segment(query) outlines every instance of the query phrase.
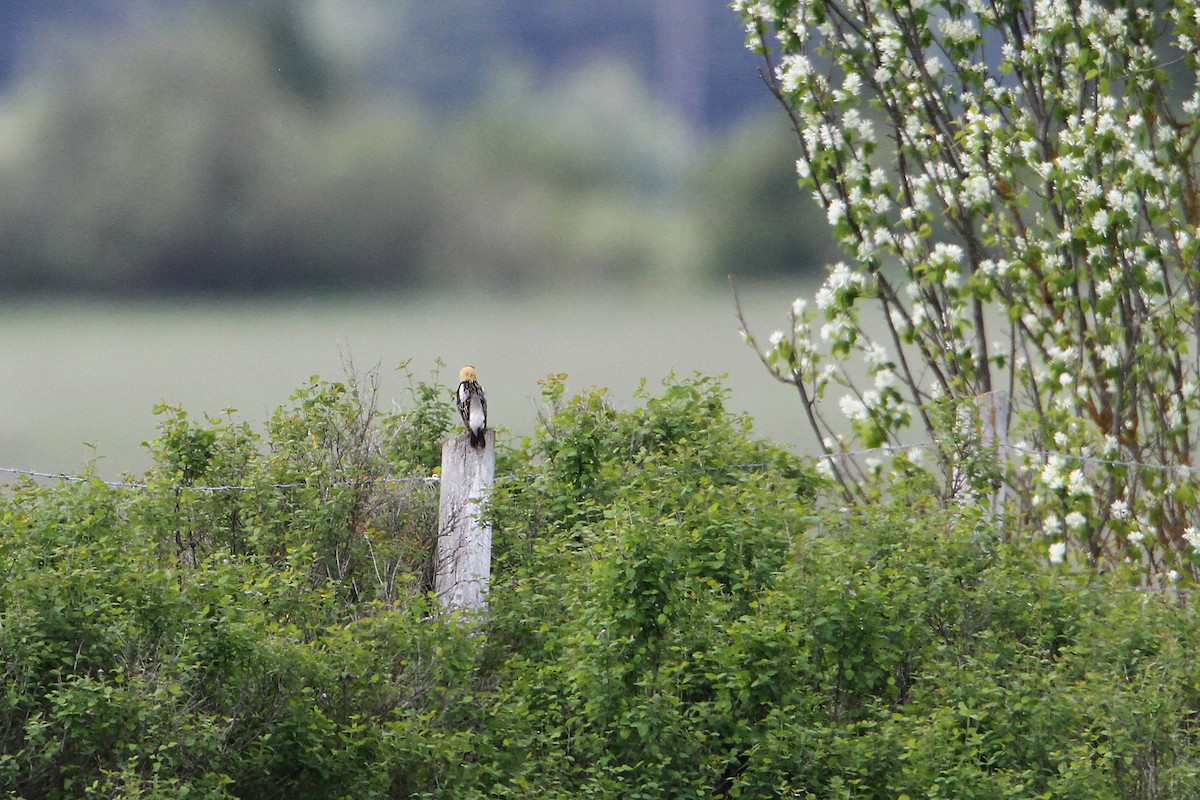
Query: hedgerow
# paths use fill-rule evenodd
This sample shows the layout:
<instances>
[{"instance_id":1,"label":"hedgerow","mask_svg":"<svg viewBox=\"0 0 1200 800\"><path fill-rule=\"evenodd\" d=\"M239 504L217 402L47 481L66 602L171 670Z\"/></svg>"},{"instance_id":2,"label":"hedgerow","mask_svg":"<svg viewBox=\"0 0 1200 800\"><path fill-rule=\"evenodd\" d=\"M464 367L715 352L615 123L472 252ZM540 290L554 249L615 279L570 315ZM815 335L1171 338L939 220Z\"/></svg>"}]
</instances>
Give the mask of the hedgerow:
<instances>
[{"instance_id":1,"label":"hedgerow","mask_svg":"<svg viewBox=\"0 0 1200 800\"><path fill-rule=\"evenodd\" d=\"M0 503L0 796L190 798L755 797L1195 797L1200 790L1194 658L1199 630L1187 595L1130 590L1127 575L1048 567L1021 537L1001 536L980 508L946 506L914 483L871 507L836 508L808 462L753 436L748 420L728 412L725 389L708 378L673 380L621 411L599 389L568 397L561 375L543 386L547 412L533 437L500 451L498 478L488 510L496 549L488 609L472 617L442 616L429 592L437 497L425 484L452 418L445 386L416 384L408 406L390 414L376 410L370 381L310 382L258 432L249 425L164 408L151 469L135 487L85 481L11 486Z\"/></svg>"}]
</instances>

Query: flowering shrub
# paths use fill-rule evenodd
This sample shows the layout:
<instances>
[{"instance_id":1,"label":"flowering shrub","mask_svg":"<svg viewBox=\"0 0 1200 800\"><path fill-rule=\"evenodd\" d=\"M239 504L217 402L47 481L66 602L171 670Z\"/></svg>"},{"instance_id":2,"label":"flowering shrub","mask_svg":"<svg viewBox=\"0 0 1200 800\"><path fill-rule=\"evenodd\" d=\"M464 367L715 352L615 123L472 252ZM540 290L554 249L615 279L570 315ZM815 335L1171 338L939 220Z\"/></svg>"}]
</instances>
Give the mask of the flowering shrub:
<instances>
[{"instance_id":1,"label":"flowering shrub","mask_svg":"<svg viewBox=\"0 0 1200 800\"><path fill-rule=\"evenodd\" d=\"M844 252L810 306L798 299L790 311L788 329L774 334L760 357L777 378L793 385L826 453L926 439L946 496L980 496L1014 488L1018 511L1045 533L1048 555L1098 564L1130 559L1152 580L1197 573L1197 476L1193 468L1200 417L1200 242L1199 93L1200 15L1189 0L1153 4L1080 0L740 0L733 4L748 24L749 43L768 59L767 83L789 113L800 143L799 180L812 190ZM1014 443L982 459L977 435L962 423L996 400ZM865 491L861 477L842 458L824 462L850 498ZM849 425L830 418L822 401L833 395ZM870 386L851 378L850 361L863 361ZM866 308L875 308L881 324L869 324Z\"/></svg>"}]
</instances>

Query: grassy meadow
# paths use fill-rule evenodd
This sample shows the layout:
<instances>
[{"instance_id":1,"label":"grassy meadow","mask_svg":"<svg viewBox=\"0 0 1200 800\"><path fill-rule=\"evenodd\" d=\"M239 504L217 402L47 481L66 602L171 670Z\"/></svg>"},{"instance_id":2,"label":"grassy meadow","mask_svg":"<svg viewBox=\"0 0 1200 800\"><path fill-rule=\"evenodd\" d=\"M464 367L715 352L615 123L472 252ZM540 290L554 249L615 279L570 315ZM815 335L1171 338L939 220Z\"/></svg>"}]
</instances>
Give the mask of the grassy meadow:
<instances>
[{"instance_id":1,"label":"grassy meadow","mask_svg":"<svg viewBox=\"0 0 1200 800\"><path fill-rule=\"evenodd\" d=\"M407 359L416 378L428 380L438 357L447 363L441 382L453 385L460 364L475 363L488 393L493 424L519 435L532 431L540 403L538 380L550 373L567 373L571 392L593 385L608 387L617 407L629 407L641 379L654 386L670 373L726 375L734 410L751 412L760 435L803 449L808 434L789 388L770 379L739 336L730 290L715 288L704 292L620 294L598 291L529 296L355 297L322 300L99 303L76 301L37 301L0 307L0 363L6 379L0 385L0 467L76 473L91 461L102 478L142 471L149 462L141 443L155 435L155 404L180 404L194 416L236 409L236 417L258 425L312 375L336 381L344 376L348 359L360 373L378 367L381 404L406 402L405 377L394 368ZM743 306L760 337L781 325L793 297L811 293L811 287L793 283L742 288Z\"/></svg>"}]
</instances>

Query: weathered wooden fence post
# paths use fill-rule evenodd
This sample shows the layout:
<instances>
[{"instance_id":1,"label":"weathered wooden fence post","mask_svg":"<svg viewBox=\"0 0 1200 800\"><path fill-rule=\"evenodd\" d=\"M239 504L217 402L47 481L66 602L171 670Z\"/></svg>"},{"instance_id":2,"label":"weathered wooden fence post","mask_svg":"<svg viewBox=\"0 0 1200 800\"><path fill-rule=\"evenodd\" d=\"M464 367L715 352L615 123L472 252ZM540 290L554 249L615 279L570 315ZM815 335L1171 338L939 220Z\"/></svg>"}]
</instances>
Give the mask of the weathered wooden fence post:
<instances>
[{"instance_id":1,"label":"weathered wooden fence post","mask_svg":"<svg viewBox=\"0 0 1200 800\"><path fill-rule=\"evenodd\" d=\"M439 511L439 529L436 557L435 589L444 610L478 610L485 605L490 572L492 530L479 520L480 503L487 498L494 483L495 467L495 432L487 429L485 447L473 449L465 432L453 437L443 445Z\"/></svg>"},{"instance_id":2,"label":"weathered wooden fence post","mask_svg":"<svg viewBox=\"0 0 1200 800\"><path fill-rule=\"evenodd\" d=\"M997 468L1006 462L1008 457L1008 406L1009 394L1007 390L995 390L980 397L981 428L980 433L980 447L985 455L995 459ZM989 498L989 520L994 520L1002 510L1007 498L1007 483L1002 478Z\"/></svg>"}]
</instances>

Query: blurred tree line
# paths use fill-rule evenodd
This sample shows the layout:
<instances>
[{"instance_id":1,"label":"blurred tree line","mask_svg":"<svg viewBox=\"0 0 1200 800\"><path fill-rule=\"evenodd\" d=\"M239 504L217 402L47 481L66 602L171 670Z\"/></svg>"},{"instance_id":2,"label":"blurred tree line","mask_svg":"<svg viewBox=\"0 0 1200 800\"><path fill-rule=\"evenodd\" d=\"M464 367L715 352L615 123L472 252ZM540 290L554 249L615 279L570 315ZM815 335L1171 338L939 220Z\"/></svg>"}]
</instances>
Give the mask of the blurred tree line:
<instances>
[{"instance_id":1,"label":"blurred tree line","mask_svg":"<svg viewBox=\"0 0 1200 800\"><path fill-rule=\"evenodd\" d=\"M786 168L796 157L792 138L773 113L719 126L697 115L696 95L673 78L678 103L651 88L643 65L616 47L582 47L575 61L520 58L520 40L501 31L489 50L485 22L502 20L507 3L484 3L455 29L445 17L457 4L260 0L251 3L161 4L104 27L49 26L0 103L0 241L0 289L10 292L142 293L448 287L466 284L503 288L563 283L700 281L726 275L759 276L809 270L830 255L821 225L805 223L816 213ZM630 11L686 10L689 2L610 4L634 33L657 23ZM535 17L522 13L553 32L559 12Z\"/></svg>"}]
</instances>

